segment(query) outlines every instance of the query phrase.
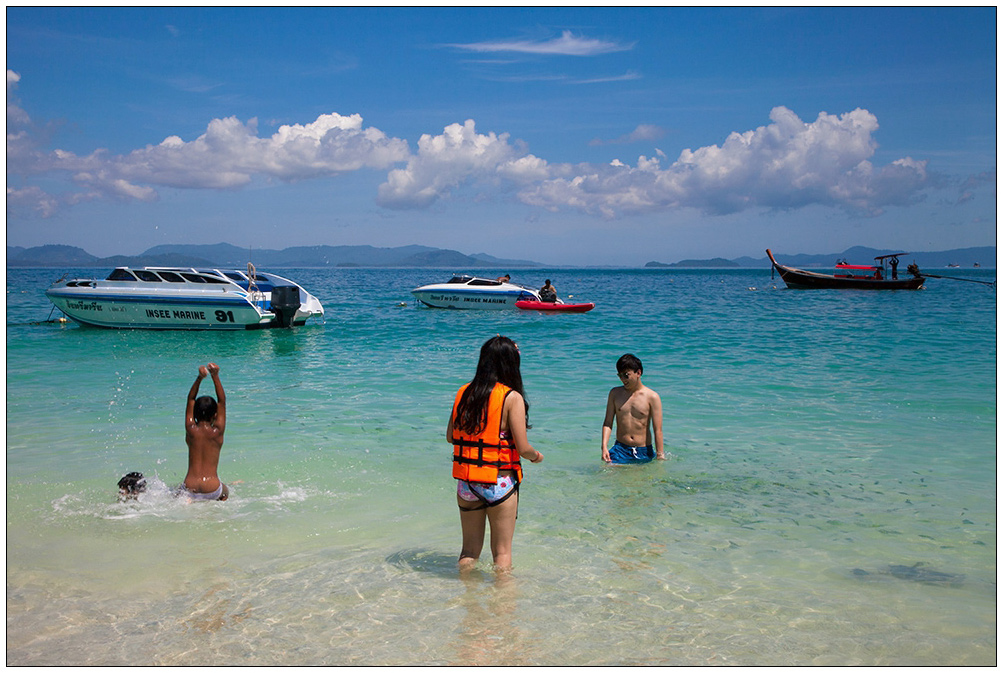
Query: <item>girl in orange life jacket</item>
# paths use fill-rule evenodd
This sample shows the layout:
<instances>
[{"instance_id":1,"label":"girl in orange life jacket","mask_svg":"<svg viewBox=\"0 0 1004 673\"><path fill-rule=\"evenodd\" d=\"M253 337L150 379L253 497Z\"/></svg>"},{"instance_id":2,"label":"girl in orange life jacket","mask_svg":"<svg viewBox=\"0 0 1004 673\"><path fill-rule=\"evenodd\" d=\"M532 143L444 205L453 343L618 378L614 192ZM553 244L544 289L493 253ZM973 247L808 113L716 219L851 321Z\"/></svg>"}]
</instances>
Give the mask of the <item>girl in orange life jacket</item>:
<instances>
[{"instance_id":1,"label":"girl in orange life jacket","mask_svg":"<svg viewBox=\"0 0 1004 673\"><path fill-rule=\"evenodd\" d=\"M493 560L498 571L511 568L511 550L517 512L519 483L522 477L521 456L534 463L542 462L544 456L529 444L526 436L528 404L524 398L518 346L508 337L495 336L482 346L474 379L457 392L446 435L447 441L454 445L453 476L458 480L457 501L460 511L463 541L459 562L461 570L471 569L476 563L483 547L486 522L490 525Z\"/></svg>"}]
</instances>

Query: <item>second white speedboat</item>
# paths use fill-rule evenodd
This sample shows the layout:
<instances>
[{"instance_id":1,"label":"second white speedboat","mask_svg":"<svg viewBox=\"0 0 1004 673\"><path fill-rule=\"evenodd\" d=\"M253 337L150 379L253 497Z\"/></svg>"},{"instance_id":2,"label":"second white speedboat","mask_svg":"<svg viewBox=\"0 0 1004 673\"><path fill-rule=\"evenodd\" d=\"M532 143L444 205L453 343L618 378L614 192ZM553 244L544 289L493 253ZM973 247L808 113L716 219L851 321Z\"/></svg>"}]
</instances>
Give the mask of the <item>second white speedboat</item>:
<instances>
[{"instance_id":1,"label":"second white speedboat","mask_svg":"<svg viewBox=\"0 0 1004 673\"><path fill-rule=\"evenodd\" d=\"M412 294L424 305L435 308L496 310L515 308L516 302L522 300L540 301L538 291L508 282L457 274L447 282L425 285L412 290Z\"/></svg>"}]
</instances>

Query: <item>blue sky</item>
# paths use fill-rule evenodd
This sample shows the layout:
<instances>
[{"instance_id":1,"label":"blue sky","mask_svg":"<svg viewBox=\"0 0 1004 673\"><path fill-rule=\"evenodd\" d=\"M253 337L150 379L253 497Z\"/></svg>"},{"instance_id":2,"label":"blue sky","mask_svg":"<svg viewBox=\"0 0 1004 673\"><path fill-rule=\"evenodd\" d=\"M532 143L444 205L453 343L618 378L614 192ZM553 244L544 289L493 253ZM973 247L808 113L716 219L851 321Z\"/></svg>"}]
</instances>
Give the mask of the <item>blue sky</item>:
<instances>
[{"instance_id":1,"label":"blue sky","mask_svg":"<svg viewBox=\"0 0 1004 673\"><path fill-rule=\"evenodd\" d=\"M834 253L855 245L923 251L996 244L996 8L214 8L7 8L7 244L14 245L70 244L97 255L135 254L160 243L222 243L274 249L297 245L423 245L559 264L633 265L690 258L762 256L765 247L788 253Z\"/></svg>"}]
</instances>

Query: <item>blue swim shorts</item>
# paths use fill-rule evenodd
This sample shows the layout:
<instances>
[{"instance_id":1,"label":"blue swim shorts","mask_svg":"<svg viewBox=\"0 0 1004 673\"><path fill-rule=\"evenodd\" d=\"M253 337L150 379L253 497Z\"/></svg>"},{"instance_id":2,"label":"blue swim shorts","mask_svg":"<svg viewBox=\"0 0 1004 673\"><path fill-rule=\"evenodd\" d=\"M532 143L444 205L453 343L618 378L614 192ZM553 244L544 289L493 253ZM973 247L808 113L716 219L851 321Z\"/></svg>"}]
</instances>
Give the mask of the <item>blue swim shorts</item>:
<instances>
[{"instance_id":1,"label":"blue swim shorts","mask_svg":"<svg viewBox=\"0 0 1004 673\"><path fill-rule=\"evenodd\" d=\"M616 464L643 463L651 462L655 457L654 449L650 446L636 447L625 445L617 441L609 450L611 462Z\"/></svg>"}]
</instances>

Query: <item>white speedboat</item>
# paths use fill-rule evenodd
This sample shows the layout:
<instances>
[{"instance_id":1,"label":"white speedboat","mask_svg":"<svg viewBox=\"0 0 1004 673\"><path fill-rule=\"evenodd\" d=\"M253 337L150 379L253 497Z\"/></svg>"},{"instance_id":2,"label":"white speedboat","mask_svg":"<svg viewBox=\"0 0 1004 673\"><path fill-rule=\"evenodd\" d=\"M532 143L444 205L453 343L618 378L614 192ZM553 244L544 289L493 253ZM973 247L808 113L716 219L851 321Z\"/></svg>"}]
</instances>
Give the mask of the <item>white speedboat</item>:
<instances>
[{"instance_id":1,"label":"white speedboat","mask_svg":"<svg viewBox=\"0 0 1004 673\"><path fill-rule=\"evenodd\" d=\"M513 283L476 277L469 275L456 275L447 282L425 285L412 290L412 294L422 303L428 306L438 308L469 309L508 309L515 308L516 302L522 300L540 300L537 291Z\"/></svg>"},{"instance_id":2,"label":"white speedboat","mask_svg":"<svg viewBox=\"0 0 1004 673\"><path fill-rule=\"evenodd\" d=\"M106 279L77 279L56 281L45 293L51 302L68 317L81 324L113 328L215 330L235 330L302 325L311 317L323 318L323 308L317 298L292 281L274 274L258 272L250 264L247 271L171 267L115 268Z\"/></svg>"}]
</instances>

